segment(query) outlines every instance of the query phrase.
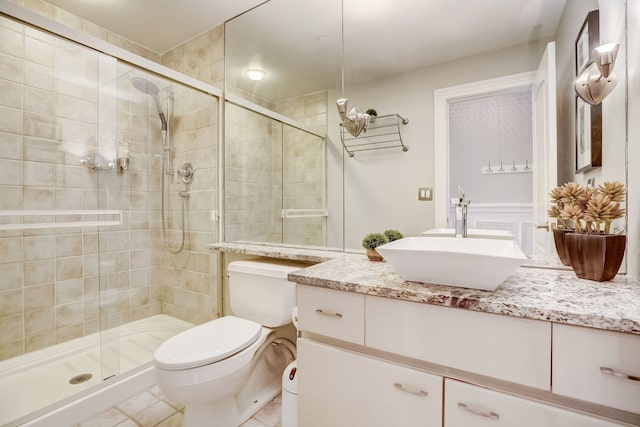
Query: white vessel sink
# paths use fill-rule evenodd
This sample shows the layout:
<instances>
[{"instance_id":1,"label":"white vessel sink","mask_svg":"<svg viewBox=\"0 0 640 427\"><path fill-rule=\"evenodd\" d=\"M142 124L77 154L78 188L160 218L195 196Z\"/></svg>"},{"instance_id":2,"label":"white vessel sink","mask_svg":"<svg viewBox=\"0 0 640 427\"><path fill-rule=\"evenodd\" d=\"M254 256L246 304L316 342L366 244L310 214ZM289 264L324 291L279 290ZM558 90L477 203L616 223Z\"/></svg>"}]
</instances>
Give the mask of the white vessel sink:
<instances>
[{"instance_id":1,"label":"white vessel sink","mask_svg":"<svg viewBox=\"0 0 640 427\"><path fill-rule=\"evenodd\" d=\"M448 237L434 238L416 237L406 237L375 248L404 280L427 283L488 290L494 290L511 274L520 266L528 260L514 240L475 239Z\"/></svg>"},{"instance_id":2,"label":"white vessel sink","mask_svg":"<svg viewBox=\"0 0 640 427\"><path fill-rule=\"evenodd\" d=\"M513 240L514 238L513 234L509 231L505 230L477 229L468 229L467 234L468 238L502 239L507 240ZM435 228L423 232L420 234L429 237L455 237L455 229L451 228Z\"/></svg>"}]
</instances>

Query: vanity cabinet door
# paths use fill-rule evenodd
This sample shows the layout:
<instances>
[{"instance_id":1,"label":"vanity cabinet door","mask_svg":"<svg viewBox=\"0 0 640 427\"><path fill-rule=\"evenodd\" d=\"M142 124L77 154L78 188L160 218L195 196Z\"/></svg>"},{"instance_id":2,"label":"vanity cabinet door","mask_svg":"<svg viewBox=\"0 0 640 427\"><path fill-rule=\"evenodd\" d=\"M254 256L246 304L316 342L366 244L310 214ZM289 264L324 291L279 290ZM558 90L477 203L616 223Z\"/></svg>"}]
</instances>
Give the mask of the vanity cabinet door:
<instances>
[{"instance_id":1,"label":"vanity cabinet door","mask_svg":"<svg viewBox=\"0 0 640 427\"><path fill-rule=\"evenodd\" d=\"M298 306L299 330L318 334L362 345L364 344L364 295L312 286L297 285L297 302Z\"/></svg>"},{"instance_id":2,"label":"vanity cabinet door","mask_svg":"<svg viewBox=\"0 0 640 427\"><path fill-rule=\"evenodd\" d=\"M553 393L588 401L640 414L640 335L621 333L560 324L553 324Z\"/></svg>"},{"instance_id":3,"label":"vanity cabinet door","mask_svg":"<svg viewBox=\"0 0 640 427\"><path fill-rule=\"evenodd\" d=\"M610 421L581 414L551 406L453 380L445 379L445 407L444 411L445 427L494 427L498 426L507 427L622 427L623 425Z\"/></svg>"},{"instance_id":4,"label":"vanity cabinet door","mask_svg":"<svg viewBox=\"0 0 640 427\"><path fill-rule=\"evenodd\" d=\"M365 299L366 305L366 346L457 369L546 390L551 389L551 323L546 322L425 304L395 300L367 295Z\"/></svg>"},{"instance_id":5,"label":"vanity cabinet door","mask_svg":"<svg viewBox=\"0 0 640 427\"><path fill-rule=\"evenodd\" d=\"M442 427L442 377L437 376L396 364L365 356L312 341L303 338L298 340L298 382L299 425L306 427L354 427L358 426L377 427Z\"/></svg>"}]
</instances>

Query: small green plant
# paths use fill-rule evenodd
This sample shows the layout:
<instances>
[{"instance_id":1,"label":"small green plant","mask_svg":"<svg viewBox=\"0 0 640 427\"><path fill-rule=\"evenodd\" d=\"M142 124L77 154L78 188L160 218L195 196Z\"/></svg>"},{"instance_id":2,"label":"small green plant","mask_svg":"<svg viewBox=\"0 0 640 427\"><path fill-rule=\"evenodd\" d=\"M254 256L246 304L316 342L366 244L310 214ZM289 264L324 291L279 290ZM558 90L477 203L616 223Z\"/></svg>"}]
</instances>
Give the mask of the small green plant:
<instances>
[{"instance_id":1,"label":"small green plant","mask_svg":"<svg viewBox=\"0 0 640 427\"><path fill-rule=\"evenodd\" d=\"M405 236L399 231L394 229L390 229L385 231L384 230L384 234L387 238L389 242L395 241L396 240L401 239Z\"/></svg>"},{"instance_id":2,"label":"small green plant","mask_svg":"<svg viewBox=\"0 0 640 427\"><path fill-rule=\"evenodd\" d=\"M387 243L389 241L385 235L381 233L371 233L364 237L362 242L362 246L367 249L374 249L377 247Z\"/></svg>"}]
</instances>

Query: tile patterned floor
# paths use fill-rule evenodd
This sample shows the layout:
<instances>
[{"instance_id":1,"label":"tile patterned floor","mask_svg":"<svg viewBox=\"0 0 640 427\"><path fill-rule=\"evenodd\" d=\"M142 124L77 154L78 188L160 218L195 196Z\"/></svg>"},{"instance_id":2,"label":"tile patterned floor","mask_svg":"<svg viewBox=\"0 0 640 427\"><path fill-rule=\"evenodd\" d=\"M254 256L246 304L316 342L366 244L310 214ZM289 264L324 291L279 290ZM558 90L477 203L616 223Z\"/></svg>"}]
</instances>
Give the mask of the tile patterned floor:
<instances>
[{"instance_id":1,"label":"tile patterned floor","mask_svg":"<svg viewBox=\"0 0 640 427\"><path fill-rule=\"evenodd\" d=\"M155 386L115 406L104 412L82 422L73 427L181 427L184 407L172 401L162 394L161 390ZM280 419L281 397L277 396L276 398L240 427L280 427Z\"/></svg>"}]
</instances>

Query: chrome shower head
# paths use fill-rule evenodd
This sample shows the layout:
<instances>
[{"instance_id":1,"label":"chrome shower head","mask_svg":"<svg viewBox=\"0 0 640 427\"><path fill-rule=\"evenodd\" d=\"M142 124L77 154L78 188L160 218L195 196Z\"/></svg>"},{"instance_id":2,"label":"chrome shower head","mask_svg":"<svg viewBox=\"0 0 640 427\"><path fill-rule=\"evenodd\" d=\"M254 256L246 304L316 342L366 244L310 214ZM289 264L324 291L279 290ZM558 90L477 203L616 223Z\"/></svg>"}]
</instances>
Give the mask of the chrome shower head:
<instances>
[{"instance_id":1,"label":"chrome shower head","mask_svg":"<svg viewBox=\"0 0 640 427\"><path fill-rule=\"evenodd\" d=\"M159 88L155 84L151 82L147 79L142 77L132 77L130 81L133 86L139 91L145 94L153 96L158 96L159 92Z\"/></svg>"},{"instance_id":2,"label":"chrome shower head","mask_svg":"<svg viewBox=\"0 0 640 427\"><path fill-rule=\"evenodd\" d=\"M156 106L162 125L162 130L167 132L167 123L166 118L160 104L159 95L159 87L145 78L136 76L131 78L130 81L133 87L139 91L145 94L150 96L154 99Z\"/></svg>"}]
</instances>

